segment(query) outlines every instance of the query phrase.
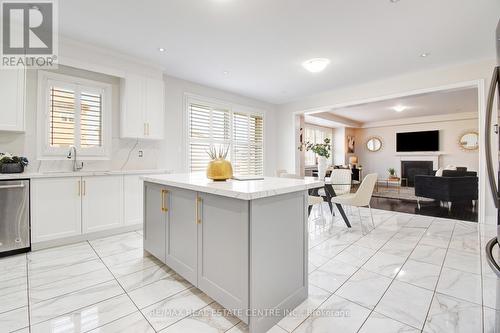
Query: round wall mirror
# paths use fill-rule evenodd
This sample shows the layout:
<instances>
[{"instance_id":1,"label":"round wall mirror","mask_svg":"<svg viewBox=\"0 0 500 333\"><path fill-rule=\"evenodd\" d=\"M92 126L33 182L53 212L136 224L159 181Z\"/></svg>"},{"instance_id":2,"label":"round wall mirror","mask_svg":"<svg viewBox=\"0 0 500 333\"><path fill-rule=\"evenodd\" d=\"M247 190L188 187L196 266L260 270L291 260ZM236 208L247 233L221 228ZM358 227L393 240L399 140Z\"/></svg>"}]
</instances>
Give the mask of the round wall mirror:
<instances>
[{"instance_id":1,"label":"round wall mirror","mask_svg":"<svg viewBox=\"0 0 500 333\"><path fill-rule=\"evenodd\" d=\"M476 150L480 147L478 141L479 137L477 132L469 132L462 135L459 140L459 144L462 149L467 150Z\"/></svg>"},{"instance_id":2,"label":"round wall mirror","mask_svg":"<svg viewBox=\"0 0 500 333\"><path fill-rule=\"evenodd\" d=\"M366 143L366 145L367 149L372 152L376 152L380 150L382 147L382 142L380 138L376 137L370 137Z\"/></svg>"}]
</instances>

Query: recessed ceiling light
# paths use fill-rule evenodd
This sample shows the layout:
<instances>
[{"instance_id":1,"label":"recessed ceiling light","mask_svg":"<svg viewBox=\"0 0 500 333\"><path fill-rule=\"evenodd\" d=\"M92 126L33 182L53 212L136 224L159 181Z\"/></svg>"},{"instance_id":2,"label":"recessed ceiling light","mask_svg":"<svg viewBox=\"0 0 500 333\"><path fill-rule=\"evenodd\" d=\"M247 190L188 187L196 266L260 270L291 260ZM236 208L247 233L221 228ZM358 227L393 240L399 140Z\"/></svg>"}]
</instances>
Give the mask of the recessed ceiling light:
<instances>
[{"instance_id":1,"label":"recessed ceiling light","mask_svg":"<svg viewBox=\"0 0 500 333\"><path fill-rule=\"evenodd\" d=\"M166 49L161 47L157 49L159 50L157 51L161 52L165 52L166 50Z\"/></svg>"},{"instance_id":2,"label":"recessed ceiling light","mask_svg":"<svg viewBox=\"0 0 500 333\"><path fill-rule=\"evenodd\" d=\"M229 75L229 72L228 71L224 71L223 74L225 75Z\"/></svg>"},{"instance_id":3,"label":"recessed ceiling light","mask_svg":"<svg viewBox=\"0 0 500 333\"><path fill-rule=\"evenodd\" d=\"M395 3L399 2L401 0L390 0L390 2Z\"/></svg>"},{"instance_id":4,"label":"recessed ceiling light","mask_svg":"<svg viewBox=\"0 0 500 333\"><path fill-rule=\"evenodd\" d=\"M399 105L397 105L392 108L392 109L397 112L402 112L407 109L407 106Z\"/></svg>"},{"instance_id":5,"label":"recessed ceiling light","mask_svg":"<svg viewBox=\"0 0 500 333\"><path fill-rule=\"evenodd\" d=\"M431 54L426 52L424 53L423 53L419 56L422 57L424 58L429 56Z\"/></svg>"},{"instance_id":6,"label":"recessed ceiling light","mask_svg":"<svg viewBox=\"0 0 500 333\"><path fill-rule=\"evenodd\" d=\"M315 73L323 71L328 65L330 62L330 60L325 58L313 58L315 59L310 59L302 63L303 67L310 72Z\"/></svg>"}]
</instances>

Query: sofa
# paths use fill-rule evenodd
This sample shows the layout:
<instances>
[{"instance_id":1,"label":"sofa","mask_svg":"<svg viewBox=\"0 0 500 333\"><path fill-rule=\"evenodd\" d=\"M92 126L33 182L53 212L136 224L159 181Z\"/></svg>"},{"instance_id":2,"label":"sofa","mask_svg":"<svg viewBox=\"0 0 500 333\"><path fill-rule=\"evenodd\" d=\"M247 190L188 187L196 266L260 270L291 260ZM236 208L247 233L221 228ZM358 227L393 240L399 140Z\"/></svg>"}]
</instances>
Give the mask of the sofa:
<instances>
[{"instance_id":1,"label":"sofa","mask_svg":"<svg viewBox=\"0 0 500 333\"><path fill-rule=\"evenodd\" d=\"M420 210L420 204L419 197L423 197L432 199L447 203L448 209L451 210L452 204L458 202L472 202L473 207L475 207L476 200L478 199L478 181L477 172L469 171L465 168L457 168L457 170L443 170L442 176L428 175L415 175L415 194L417 197L417 205Z\"/></svg>"}]
</instances>

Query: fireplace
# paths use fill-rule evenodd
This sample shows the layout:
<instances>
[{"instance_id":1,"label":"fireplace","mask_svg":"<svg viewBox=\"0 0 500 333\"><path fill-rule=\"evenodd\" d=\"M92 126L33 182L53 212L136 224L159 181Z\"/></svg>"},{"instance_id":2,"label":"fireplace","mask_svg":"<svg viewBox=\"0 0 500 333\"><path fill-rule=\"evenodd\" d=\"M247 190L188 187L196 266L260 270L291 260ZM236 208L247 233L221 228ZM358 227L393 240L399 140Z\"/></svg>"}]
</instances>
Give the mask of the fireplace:
<instances>
[{"instance_id":1,"label":"fireplace","mask_svg":"<svg viewBox=\"0 0 500 333\"><path fill-rule=\"evenodd\" d=\"M401 177L407 179L407 185L413 187L414 185L414 180L416 175L433 175L433 161L401 161Z\"/></svg>"}]
</instances>

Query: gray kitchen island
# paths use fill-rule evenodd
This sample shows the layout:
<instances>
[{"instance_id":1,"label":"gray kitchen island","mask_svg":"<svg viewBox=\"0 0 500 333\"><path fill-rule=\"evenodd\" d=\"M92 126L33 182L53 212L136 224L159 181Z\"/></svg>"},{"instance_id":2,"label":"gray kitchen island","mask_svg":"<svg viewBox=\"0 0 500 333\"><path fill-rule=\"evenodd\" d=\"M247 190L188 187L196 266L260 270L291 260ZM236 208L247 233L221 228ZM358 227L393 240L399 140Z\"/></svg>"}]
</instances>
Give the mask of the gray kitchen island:
<instances>
[{"instance_id":1,"label":"gray kitchen island","mask_svg":"<svg viewBox=\"0 0 500 333\"><path fill-rule=\"evenodd\" d=\"M248 325L251 333L265 332L308 297L308 240L307 223L308 189L324 186L323 182L311 179L266 178L262 180L214 182L201 175L191 174L145 175L144 182L144 250L163 262L177 273L223 306Z\"/></svg>"}]
</instances>

